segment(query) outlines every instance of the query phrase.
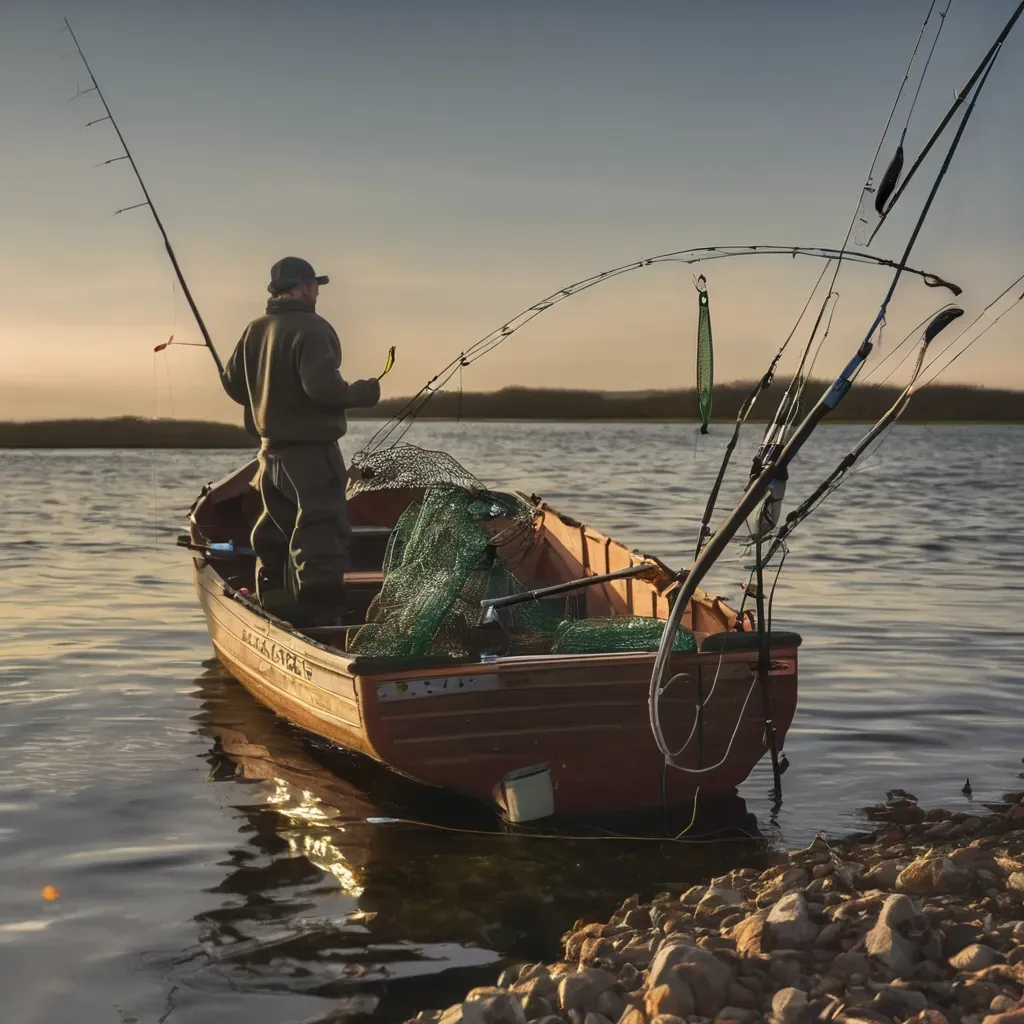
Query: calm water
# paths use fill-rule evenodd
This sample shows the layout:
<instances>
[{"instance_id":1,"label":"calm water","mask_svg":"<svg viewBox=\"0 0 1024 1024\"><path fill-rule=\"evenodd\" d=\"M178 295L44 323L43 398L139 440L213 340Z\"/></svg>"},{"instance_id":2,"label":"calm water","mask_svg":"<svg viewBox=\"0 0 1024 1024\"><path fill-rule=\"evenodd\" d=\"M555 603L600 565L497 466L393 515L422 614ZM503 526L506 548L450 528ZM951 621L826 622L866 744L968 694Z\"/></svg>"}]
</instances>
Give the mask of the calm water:
<instances>
[{"instance_id":1,"label":"calm water","mask_svg":"<svg viewBox=\"0 0 1024 1024\"><path fill-rule=\"evenodd\" d=\"M429 804L391 780L303 740L217 671L192 589L189 558L172 544L197 489L241 462L238 452L3 452L0 554L0 979L5 1023L208 1022L250 1024L404 1018L422 1006L449 1002L469 985L492 979L502 958L552 956L560 932L580 913L758 855L748 842L689 847L601 840L553 842L506 835L481 836L416 826L366 824L366 817L393 815L442 824L489 825L456 807ZM840 833L860 823L858 809L898 784L928 802L960 807L967 775L979 802L1015 785L1024 752L1019 709L1024 668L1022 637L1024 429L1016 427L902 427L835 499L798 531L776 598L776 622L803 633L800 706L789 739L784 805L773 823L769 816L770 771L763 764L740 792L763 833L795 846L821 828ZM447 424L421 428L417 442L452 452L486 481L537 492L568 512L673 563L685 562L726 429L697 444L692 426ZM790 482L790 495L804 494L860 435L856 426L822 429ZM744 558L738 549L709 582L721 594L738 598ZM344 445L350 454L366 431L358 427ZM59 901L41 899L46 884L60 888Z\"/></svg>"}]
</instances>

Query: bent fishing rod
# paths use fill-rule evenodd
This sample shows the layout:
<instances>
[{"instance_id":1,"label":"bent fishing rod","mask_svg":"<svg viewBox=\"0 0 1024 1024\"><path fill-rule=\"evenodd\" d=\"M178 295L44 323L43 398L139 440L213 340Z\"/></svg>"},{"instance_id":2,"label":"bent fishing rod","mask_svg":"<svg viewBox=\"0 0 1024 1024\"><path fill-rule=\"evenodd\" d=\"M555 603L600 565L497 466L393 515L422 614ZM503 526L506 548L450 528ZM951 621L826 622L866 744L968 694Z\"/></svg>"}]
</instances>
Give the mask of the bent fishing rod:
<instances>
[{"instance_id":1,"label":"bent fishing rod","mask_svg":"<svg viewBox=\"0 0 1024 1024\"><path fill-rule=\"evenodd\" d=\"M966 110L934 181L876 316L858 349L827 390L796 428L776 457L766 464L749 484L740 501L694 561L672 604L655 659L649 689L649 716L655 740L667 764L673 764L672 753L661 730L659 699L683 613L700 584L743 524L767 495L772 484L788 467L821 421L842 402L874 347L874 336L883 322L890 302L975 108L978 98L999 53L997 48Z\"/></svg>"},{"instance_id":2,"label":"bent fishing rod","mask_svg":"<svg viewBox=\"0 0 1024 1024\"><path fill-rule=\"evenodd\" d=\"M148 207L162 237L165 249L183 293L206 345L221 375L224 371L224 366L217 352L182 271L166 230L154 204L133 156L102 92L87 60L66 17L64 23L90 79L91 87L77 92L73 99L94 91L103 105L105 116L88 122L86 127L105 121L110 122L124 151L122 155L104 161L99 167L127 159L142 192L145 201L116 210L114 216L137 208Z\"/></svg>"},{"instance_id":3,"label":"bent fishing rod","mask_svg":"<svg viewBox=\"0 0 1024 1024\"><path fill-rule=\"evenodd\" d=\"M590 276L563 287L531 305L479 339L444 366L369 439L357 455L362 456L384 446L397 433L390 446L397 444L427 403L465 367L486 355L538 316L559 303L582 292L627 273L663 263L696 264L715 260L759 256L782 256L815 258L830 261L843 258L850 262L894 269L898 266L896 261L857 250L843 250L825 247L762 244L741 246L706 246L674 251L640 259ZM946 288L955 296L962 293L960 286L932 272L905 266L904 271L921 279L929 288Z\"/></svg>"}]
</instances>

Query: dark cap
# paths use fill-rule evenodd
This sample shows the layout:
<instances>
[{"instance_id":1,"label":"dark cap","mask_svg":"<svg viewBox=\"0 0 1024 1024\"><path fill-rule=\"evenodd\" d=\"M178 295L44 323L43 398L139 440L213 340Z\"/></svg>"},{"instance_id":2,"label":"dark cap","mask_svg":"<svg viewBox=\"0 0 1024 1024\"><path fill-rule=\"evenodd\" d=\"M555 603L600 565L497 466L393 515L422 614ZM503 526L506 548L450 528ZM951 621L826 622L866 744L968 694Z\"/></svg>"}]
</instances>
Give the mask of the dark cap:
<instances>
[{"instance_id":1,"label":"dark cap","mask_svg":"<svg viewBox=\"0 0 1024 1024\"><path fill-rule=\"evenodd\" d=\"M275 294L286 291L307 281L315 280L319 285L325 285L329 283L329 277L325 275L317 276L311 264L305 260L297 257L286 257L273 265L271 269L271 279L267 289L271 294Z\"/></svg>"}]
</instances>

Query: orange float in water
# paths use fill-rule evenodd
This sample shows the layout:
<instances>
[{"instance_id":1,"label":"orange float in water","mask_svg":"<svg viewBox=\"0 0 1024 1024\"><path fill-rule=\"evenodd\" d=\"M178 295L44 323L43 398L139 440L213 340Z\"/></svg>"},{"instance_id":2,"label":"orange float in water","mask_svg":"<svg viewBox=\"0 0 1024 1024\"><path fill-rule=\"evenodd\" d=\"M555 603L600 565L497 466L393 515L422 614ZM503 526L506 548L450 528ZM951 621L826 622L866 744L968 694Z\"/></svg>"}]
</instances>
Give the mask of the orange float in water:
<instances>
[{"instance_id":1,"label":"orange float in water","mask_svg":"<svg viewBox=\"0 0 1024 1024\"><path fill-rule=\"evenodd\" d=\"M60 890L51 885L46 885L41 891L42 898L45 900L52 901L60 898Z\"/></svg>"}]
</instances>

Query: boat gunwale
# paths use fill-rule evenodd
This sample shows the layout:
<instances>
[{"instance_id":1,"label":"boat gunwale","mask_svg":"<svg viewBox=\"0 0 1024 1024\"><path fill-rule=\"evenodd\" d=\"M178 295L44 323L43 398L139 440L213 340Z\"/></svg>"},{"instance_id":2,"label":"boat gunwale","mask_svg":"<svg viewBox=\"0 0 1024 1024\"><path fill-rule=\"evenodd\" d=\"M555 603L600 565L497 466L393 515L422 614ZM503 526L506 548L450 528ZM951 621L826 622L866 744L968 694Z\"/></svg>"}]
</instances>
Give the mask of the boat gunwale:
<instances>
[{"instance_id":1,"label":"boat gunwale","mask_svg":"<svg viewBox=\"0 0 1024 1024\"><path fill-rule=\"evenodd\" d=\"M525 654L490 657L477 656L477 660L455 659L437 660L445 656L430 655L419 658L388 659L389 664L380 664L386 659L362 657L351 655L308 636L298 628L267 613L225 581L209 561L202 558L194 558L194 563L200 572L207 570L220 587L224 598L235 601L240 604L258 620L327 655L337 663L336 669L351 677L370 679L382 678L399 680L406 677L445 676L456 674L488 674L502 670L523 671L531 669L586 668L601 665L652 664L657 650L585 653L581 654ZM722 651L701 651L699 642L696 650L673 653L673 665L683 659L722 656ZM772 656L781 656L797 649L799 642L788 642L772 648ZM749 651L738 649L724 654L749 655ZM695 634L699 639L705 635Z\"/></svg>"}]
</instances>

